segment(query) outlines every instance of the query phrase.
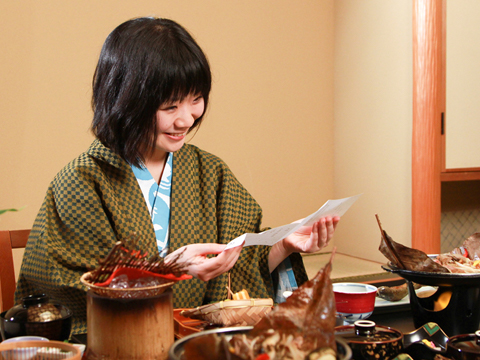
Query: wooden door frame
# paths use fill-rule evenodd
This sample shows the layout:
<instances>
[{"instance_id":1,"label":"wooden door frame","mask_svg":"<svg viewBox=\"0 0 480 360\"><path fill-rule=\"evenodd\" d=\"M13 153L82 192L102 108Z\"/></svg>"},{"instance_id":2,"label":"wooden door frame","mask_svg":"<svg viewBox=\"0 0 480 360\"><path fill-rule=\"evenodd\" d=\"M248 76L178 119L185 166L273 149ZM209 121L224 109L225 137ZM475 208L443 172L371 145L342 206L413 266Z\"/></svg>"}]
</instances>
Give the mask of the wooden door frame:
<instances>
[{"instance_id":1,"label":"wooden door frame","mask_svg":"<svg viewBox=\"0 0 480 360\"><path fill-rule=\"evenodd\" d=\"M412 141L412 247L430 254L440 253L441 227L441 174L445 169L445 137L442 133L442 116L445 112L446 91L445 86L445 33L446 5L445 0L413 0L413 118Z\"/></svg>"}]
</instances>

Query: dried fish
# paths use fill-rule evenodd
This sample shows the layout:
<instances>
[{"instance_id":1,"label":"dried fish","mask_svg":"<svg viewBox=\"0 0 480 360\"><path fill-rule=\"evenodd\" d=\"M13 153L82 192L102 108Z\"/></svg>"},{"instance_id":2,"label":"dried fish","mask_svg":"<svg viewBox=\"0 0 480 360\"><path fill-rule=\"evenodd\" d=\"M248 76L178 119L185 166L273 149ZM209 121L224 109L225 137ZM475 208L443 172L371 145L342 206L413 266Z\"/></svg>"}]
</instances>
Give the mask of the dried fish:
<instances>
[{"instance_id":1,"label":"dried fish","mask_svg":"<svg viewBox=\"0 0 480 360\"><path fill-rule=\"evenodd\" d=\"M92 284L105 282L117 269L125 267L148 271L157 274L172 274L179 277L187 272L189 263L177 261L183 256L183 251L178 252L168 263L164 262L163 258L157 254L149 256L147 252L143 252L137 248L138 237L134 232L129 238L118 241L103 260L98 260L99 266L93 270L89 280Z\"/></svg>"}]
</instances>

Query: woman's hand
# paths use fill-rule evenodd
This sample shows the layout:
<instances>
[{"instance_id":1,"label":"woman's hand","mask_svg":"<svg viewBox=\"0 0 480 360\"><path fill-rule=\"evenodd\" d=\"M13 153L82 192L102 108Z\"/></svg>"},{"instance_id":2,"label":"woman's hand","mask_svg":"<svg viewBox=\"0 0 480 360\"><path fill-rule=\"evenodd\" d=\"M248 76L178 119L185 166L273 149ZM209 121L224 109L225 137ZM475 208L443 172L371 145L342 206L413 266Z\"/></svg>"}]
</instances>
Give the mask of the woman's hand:
<instances>
[{"instance_id":1,"label":"woman's hand","mask_svg":"<svg viewBox=\"0 0 480 360\"><path fill-rule=\"evenodd\" d=\"M322 218L311 226L303 226L293 233L275 244L269 254L269 268L271 273L286 257L295 252L306 253L311 253L316 252L327 246L333 236L337 225L341 218L337 216L335 217L328 217Z\"/></svg>"},{"instance_id":2,"label":"woman's hand","mask_svg":"<svg viewBox=\"0 0 480 360\"><path fill-rule=\"evenodd\" d=\"M242 249L242 246L238 246L224 251L226 245L211 243L205 244L193 244L187 245L176 250L170 254L165 259L166 264L179 252L183 251L183 255L176 262L183 263L187 263L188 273L189 274L201 280L207 281L216 277L230 270L236 262ZM208 258L208 254L218 254L217 256Z\"/></svg>"},{"instance_id":3,"label":"woman's hand","mask_svg":"<svg viewBox=\"0 0 480 360\"><path fill-rule=\"evenodd\" d=\"M328 217L322 218L311 226L304 226L300 228L295 232L282 240L284 248L291 253L295 252L308 253L316 252L327 246L331 239L332 239L337 225L341 218L337 216L335 217Z\"/></svg>"}]
</instances>

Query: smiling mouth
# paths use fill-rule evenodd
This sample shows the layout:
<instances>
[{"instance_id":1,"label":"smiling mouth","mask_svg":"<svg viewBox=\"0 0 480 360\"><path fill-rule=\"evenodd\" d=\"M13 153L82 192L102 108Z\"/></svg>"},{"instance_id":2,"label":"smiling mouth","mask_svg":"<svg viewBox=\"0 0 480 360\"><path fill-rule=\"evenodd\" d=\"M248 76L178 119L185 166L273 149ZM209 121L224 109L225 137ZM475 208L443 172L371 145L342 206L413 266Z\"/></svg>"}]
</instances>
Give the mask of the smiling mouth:
<instances>
[{"instance_id":1,"label":"smiling mouth","mask_svg":"<svg viewBox=\"0 0 480 360\"><path fill-rule=\"evenodd\" d=\"M167 135L171 137L181 138L185 136L186 136L187 133L185 132L183 133L164 133Z\"/></svg>"}]
</instances>

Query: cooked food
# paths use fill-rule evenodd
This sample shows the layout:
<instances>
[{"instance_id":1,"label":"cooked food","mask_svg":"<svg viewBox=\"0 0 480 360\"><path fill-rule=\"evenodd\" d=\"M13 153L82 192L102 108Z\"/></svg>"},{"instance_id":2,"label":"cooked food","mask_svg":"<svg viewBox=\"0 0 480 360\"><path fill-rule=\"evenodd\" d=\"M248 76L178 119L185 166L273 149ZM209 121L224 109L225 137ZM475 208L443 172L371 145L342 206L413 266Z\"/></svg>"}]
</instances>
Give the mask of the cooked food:
<instances>
[{"instance_id":1,"label":"cooked food","mask_svg":"<svg viewBox=\"0 0 480 360\"><path fill-rule=\"evenodd\" d=\"M476 232L465 240L461 247L456 248L450 252L451 254L460 255L474 261L480 260L480 232Z\"/></svg>"},{"instance_id":2,"label":"cooked food","mask_svg":"<svg viewBox=\"0 0 480 360\"><path fill-rule=\"evenodd\" d=\"M440 254L433 259L420 250L407 247L394 241L382 228L377 215L377 219L381 232L381 242L379 248L380 252L388 259L393 266L402 269L414 271L438 273L480 273L480 233L475 233L466 239L462 245L448 253Z\"/></svg>"},{"instance_id":3,"label":"cooked food","mask_svg":"<svg viewBox=\"0 0 480 360\"><path fill-rule=\"evenodd\" d=\"M402 300L404 297L408 295L408 288L407 283L403 283L403 284L395 286L382 286L378 287L377 292L377 297L384 299L388 301L394 302ZM419 289L422 285L414 283L414 288Z\"/></svg>"},{"instance_id":4,"label":"cooked food","mask_svg":"<svg viewBox=\"0 0 480 360\"><path fill-rule=\"evenodd\" d=\"M446 268L452 273L480 273L480 260L475 260L475 261L461 255L452 254L448 253L446 254L439 254L434 260Z\"/></svg>"},{"instance_id":5,"label":"cooked food","mask_svg":"<svg viewBox=\"0 0 480 360\"><path fill-rule=\"evenodd\" d=\"M243 289L243 290L232 295L232 299L235 300L241 300L250 299L250 297L247 290Z\"/></svg>"},{"instance_id":6,"label":"cooked food","mask_svg":"<svg viewBox=\"0 0 480 360\"><path fill-rule=\"evenodd\" d=\"M213 325L228 327L229 326L252 326L256 324L268 313L272 310L274 303L271 298L257 298L255 299L250 297L247 290L243 289L235 294L230 290L230 286L227 286L228 295L226 299L222 301L208 304L198 307L181 311L180 315L186 317L206 321Z\"/></svg>"},{"instance_id":7,"label":"cooked food","mask_svg":"<svg viewBox=\"0 0 480 360\"><path fill-rule=\"evenodd\" d=\"M184 358L189 359L237 359L246 360L307 359L335 359L336 347L334 330L336 309L332 284L330 278L333 256L329 263L312 279L304 284L292 293L284 303L278 305L247 333L234 335L228 342L222 335L212 334L207 336L208 340L204 337L193 339L185 344Z\"/></svg>"}]
</instances>

